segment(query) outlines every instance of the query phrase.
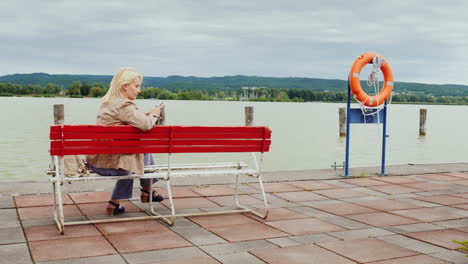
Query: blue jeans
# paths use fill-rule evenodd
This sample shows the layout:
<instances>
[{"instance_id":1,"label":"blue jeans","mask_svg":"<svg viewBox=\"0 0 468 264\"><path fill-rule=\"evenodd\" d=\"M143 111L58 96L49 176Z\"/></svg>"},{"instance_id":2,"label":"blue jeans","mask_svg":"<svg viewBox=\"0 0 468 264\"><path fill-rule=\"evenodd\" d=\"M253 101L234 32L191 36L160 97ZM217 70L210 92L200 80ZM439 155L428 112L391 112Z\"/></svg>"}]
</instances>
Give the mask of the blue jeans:
<instances>
[{"instance_id":1,"label":"blue jeans","mask_svg":"<svg viewBox=\"0 0 468 264\"><path fill-rule=\"evenodd\" d=\"M133 183L133 179L122 179L117 181L114 187L111 198L113 200L128 199L132 197ZM122 169L113 169L97 167L88 164L89 167L96 173L102 176L127 176L132 174L132 172ZM154 160L152 154L144 153L144 165L156 165ZM140 183L142 187L150 187L154 183L158 181L158 179L140 179Z\"/></svg>"}]
</instances>

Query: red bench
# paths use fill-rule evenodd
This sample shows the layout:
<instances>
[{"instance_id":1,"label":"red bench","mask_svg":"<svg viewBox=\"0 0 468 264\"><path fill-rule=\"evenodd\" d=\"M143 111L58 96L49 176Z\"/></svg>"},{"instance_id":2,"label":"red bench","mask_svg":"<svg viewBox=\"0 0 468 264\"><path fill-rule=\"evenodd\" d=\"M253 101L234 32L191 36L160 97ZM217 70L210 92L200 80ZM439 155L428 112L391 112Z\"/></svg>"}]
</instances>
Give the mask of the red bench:
<instances>
[{"instance_id":1,"label":"red bench","mask_svg":"<svg viewBox=\"0 0 468 264\"><path fill-rule=\"evenodd\" d=\"M241 212L251 212L263 218L267 217L268 207L261 176L261 165L263 158L263 153L269 151L271 142L271 130L267 127L210 127L188 126L158 126L148 131L142 131L131 126L68 125L53 125L50 129L50 154L54 159L54 168L49 179L53 185L54 199L54 218L62 234L66 225L71 225L117 221L152 219L161 219L171 225L175 222L175 217L194 215L219 214ZM118 218L69 222L65 222L63 214L62 195L61 185L66 182L114 179L123 179L125 178L157 178L166 181L167 191L171 209L171 215L164 215L158 214L150 203L152 215L143 217ZM170 181L171 177L195 175L237 175L234 198L239 210L233 210L187 214L176 214L172 197ZM133 154L136 153L168 153L168 165L158 165L145 167L145 175L115 176L100 176L92 174L88 177L69 178L64 175L64 166L63 157L67 155L112 154ZM211 163L179 164L171 165L171 155L179 153L220 153L222 152L251 152L255 162L256 168L250 170L245 162ZM265 206L267 210L265 214L261 214L252 209L239 204L237 197L239 177L243 175L257 177L259 181ZM255 153L260 153L260 162L258 162Z\"/></svg>"}]
</instances>

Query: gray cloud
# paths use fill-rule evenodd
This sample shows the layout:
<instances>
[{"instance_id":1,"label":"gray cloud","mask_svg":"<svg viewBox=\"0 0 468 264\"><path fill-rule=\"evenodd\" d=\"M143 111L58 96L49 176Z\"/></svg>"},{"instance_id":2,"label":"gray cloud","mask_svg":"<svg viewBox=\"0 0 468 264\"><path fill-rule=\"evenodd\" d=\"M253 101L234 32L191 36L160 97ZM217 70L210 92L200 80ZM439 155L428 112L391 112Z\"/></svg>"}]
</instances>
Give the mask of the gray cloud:
<instances>
[{"instance_id":1,"label":"gray cloud","mask_svg":"<svg viewBox=\"0 0 468 264\"><path fill-rule=\"evenodd\" d=\"M111 1L7 0L0 3L2 14L0 18L1 52L0 75L33 72L84 74L112 74L121 66L133 66L147 76L187 75L208 76L236 75L289 76L346 79L352 60L365 51L375 51L384 55L392 64L396 80L435 83L451 83L468 84L464 74L468 68L468 34L465 16L468 10L468 3L456 0L415 2L398 0L392 1L342 1L338 0L320 1L284 1L280 0L260 1L190 1L186 0L174 1L150 0L132 2L126 1Z\"/></svg>"}]
</instances>

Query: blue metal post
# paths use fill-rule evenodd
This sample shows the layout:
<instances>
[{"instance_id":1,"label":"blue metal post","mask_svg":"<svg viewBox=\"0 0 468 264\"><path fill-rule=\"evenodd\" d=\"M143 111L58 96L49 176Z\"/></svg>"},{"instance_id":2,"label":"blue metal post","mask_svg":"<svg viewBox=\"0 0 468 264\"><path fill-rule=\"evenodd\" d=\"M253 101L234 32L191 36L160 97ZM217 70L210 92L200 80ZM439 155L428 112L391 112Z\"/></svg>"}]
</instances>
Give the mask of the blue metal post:
<instances>
[{"instance_id":1,"label":"blue metal post","mask_svg":"<svg viewBox=\"0 0 468 264\"><path fill-rule=\"evenodd\" d=\"M385 175L385 161L386 145L386 141L387 135L386 131L387 121L387 100L384 105L383 114L383 125L382 144L382 154L381 167L381 171L380 175Z\"/></svg>"},{"instance_id":2,"label":"blue metal post","mask_svg":"<svg viewBox=\"0 0 468 264\"><path fill-rule=\"evenodd\" d=\"M350 177L349 172L349 151L350 131L350 117L351 97L351 91L349 81L348 79L348 92L347 99L346 128L346 145L345 160L344 177Z\"/></svg>"}]
</instances>

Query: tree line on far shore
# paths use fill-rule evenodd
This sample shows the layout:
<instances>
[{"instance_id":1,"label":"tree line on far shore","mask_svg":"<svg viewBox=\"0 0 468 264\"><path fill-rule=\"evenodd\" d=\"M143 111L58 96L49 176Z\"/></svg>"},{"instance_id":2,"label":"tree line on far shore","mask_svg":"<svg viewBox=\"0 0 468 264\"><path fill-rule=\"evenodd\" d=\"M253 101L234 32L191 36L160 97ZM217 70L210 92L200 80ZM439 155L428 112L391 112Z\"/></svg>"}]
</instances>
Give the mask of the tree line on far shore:
<instances>
[{"instance_id":1,"label":"tree line on far shore","mask_svg":"<svg viewBox=\"0 0 468 264\"><path fill-rule=\"evenodd\" d=\"M347 97L347 93L343 91L314 91L306 89L282 88L270 88L248 87L239 89L217 90L191 90L176 88L170 90L150 87L148 88L143 88L138 98L145 99L186 100L215 100L238 101L291 102L345 102ZM78 98L83 97L101 97L106 93L108 86L98 82L90 84L84 82L76 81L65 89L53 83L49 83L44 86L36 85L23 85L8 83L0 83L0 96L28 96L45 97L66 96ZM468 96L436 96L419 93L410 92L402 93L393 94L392 102L401 103L453 104L457 104L468 105Z\"/></svg>"}]
</instances>

